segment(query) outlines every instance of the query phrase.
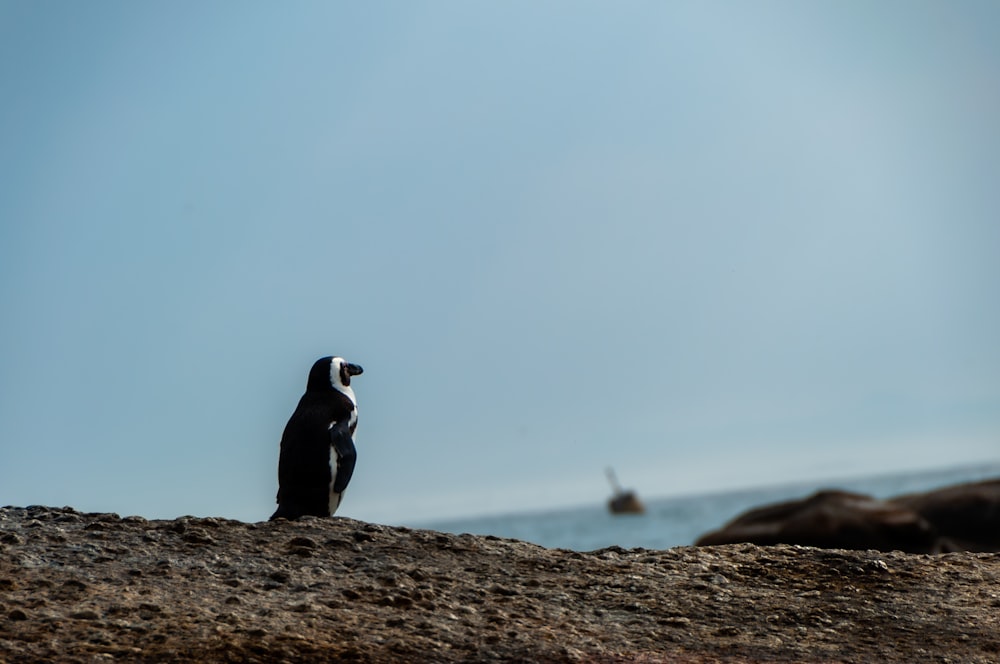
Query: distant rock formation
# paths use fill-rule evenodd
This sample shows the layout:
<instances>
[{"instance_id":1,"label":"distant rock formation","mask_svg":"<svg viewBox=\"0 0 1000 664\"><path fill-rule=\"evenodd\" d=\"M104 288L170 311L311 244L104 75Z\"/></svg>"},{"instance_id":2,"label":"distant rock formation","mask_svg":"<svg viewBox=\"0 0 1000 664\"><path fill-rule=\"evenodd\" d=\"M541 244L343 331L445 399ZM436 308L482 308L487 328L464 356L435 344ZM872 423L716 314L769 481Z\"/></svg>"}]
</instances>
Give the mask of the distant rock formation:
<instances>
[{"instance_id":1,"label":"distant rock formation","mask_svg":"<svg viewBox=\"0 0 1000 664\"><path fill-rule=\"evenodd\" d=\"M841 491L829 490L819 492L807 498L753 509L730 522L720 530L706 534L696 542L698 546L747 542L761 545L796 544L820 548L896 550L912 553L936 553L937 538L930 524L909 509L878 500L866 495Z\"/></svg>"},{"instance_id":2,"label":"distant rock formation","mask_svg":"<svg viewBox=\"0 0 1000 664\"><path fill-rule=\"evenodd\" d=\"M879 500L867 495L836 490L821 491L803 499L755 508L739 516L720 529L703 535L695 544L701 546L738 543L751 543L760 545L793 544L833 549L900 551L911 553L938 553L950 551L1000 551L1000 479L949 487L925 493L909 495L887 500Z\"/></svg>"},{"instance_id":3,"label":"distant rock formation","mask_svg":"<svg viewBox=\"0 0 1000 664\"><path fill-rule=\"evenodd\" d=\"M956 485L928 492L906 495L890 499L891 503L912 510L932 525L940 538L940 548L945 551L974 551L989 552L1000 551L1000 478L986 481Z\"/></svg>"}]
</instances>

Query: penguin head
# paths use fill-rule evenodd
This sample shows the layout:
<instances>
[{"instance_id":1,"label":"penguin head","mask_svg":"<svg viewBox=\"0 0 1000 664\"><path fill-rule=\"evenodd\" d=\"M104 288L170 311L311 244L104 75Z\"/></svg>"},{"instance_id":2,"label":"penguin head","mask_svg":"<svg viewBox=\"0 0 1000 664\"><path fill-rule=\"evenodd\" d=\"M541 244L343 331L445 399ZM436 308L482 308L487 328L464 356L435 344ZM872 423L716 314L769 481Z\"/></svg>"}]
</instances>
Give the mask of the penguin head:
<instances>
[{"instance_id":1,"label":"penguin head","mask_svg":"<svg viewBox=\"0 0 1000 664\"><path fill-rule=\"evenodd\" d=\"M363 368L359 365L346 362L343 358L337 357L331 358L330 377L330 382L333 387L350 387L351 377L363 374Z\"/></svg>"},{"instance_id":2,"label":"penguin head","mask_svg":"<svg viewBox=\"0 0 1000 664\"><path fill-rule=\"evenodd\" d=\"M306 391L321 391L333 389L343 391L350 386L351 377L363 373L361 366L347 362L343 358L335 356L329 356L320 359L315 362L310 372Z\"/></svg>"}]
</instances>

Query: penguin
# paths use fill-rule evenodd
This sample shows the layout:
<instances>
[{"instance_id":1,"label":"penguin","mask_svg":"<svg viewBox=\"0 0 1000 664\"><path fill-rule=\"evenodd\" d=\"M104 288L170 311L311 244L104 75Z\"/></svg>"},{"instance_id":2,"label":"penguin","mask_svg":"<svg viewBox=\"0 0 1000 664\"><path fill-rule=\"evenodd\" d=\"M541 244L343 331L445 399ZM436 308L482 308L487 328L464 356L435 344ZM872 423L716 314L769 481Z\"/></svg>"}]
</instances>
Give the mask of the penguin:
<instances>
[{"instance_id":1,"label":"penguin","mask_svg":"<svg viewBox=\"0 0 1000 664\"><path fill-rule=\"evenodd\" d=\"M336 512L355 467L356 451L353 438L358 418L356 397L351 387L351 378L363 373L362 367L335 356L327 356L316 361L310 371L305 392L287 423L281 439L278 469L279 488L277 495L278 508L269 519L295 519L303 515L331 516Z\"/></svg>"}]
</instances>

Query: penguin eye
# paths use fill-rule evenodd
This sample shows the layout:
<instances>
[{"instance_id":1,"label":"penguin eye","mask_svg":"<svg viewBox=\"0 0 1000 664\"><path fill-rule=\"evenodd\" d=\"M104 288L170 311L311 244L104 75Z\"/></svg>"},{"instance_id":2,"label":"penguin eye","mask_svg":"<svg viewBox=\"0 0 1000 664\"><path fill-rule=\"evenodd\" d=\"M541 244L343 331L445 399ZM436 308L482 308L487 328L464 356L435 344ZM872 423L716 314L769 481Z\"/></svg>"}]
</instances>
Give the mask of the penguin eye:
<instances>
[{"instance_id":1,"label":"penguin eye","mask_svg":"<svg viewBox=\"0 0 1000 664\"><path fill-rule=\"evenodd\" d=\"M351 375L347 368L347 364L345 363L340 365L340 378L342 383L345 387L350 385L350 381Z\"/></svg>"}]
</instances>

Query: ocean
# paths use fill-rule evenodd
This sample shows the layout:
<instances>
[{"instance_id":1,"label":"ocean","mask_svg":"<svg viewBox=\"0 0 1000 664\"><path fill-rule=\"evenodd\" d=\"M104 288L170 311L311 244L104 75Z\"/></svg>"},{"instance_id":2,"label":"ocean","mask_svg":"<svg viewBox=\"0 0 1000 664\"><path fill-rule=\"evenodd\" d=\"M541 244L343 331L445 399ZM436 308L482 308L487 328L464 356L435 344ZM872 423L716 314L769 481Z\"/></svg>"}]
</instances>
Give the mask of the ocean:
<instances>
[{"instance_id":1,"label":"ocean","mask_svg":"<svg viewBox=\"0 0 1000 664\"><path fill-rule=\"evenodd\" d=\"M770 503L804 497L820 489L836 488L868 494L878 498L886 498L907 493L924 491L964 482L1000 477L1000 462L967 467L866 477L833 482L807 483L706 494L650 499L637 492L647 508L644 515L610 515L605 502L575 508L435 521L418 524L422 527L458 534L468 533L518 539L551 548L588 551L615 545L627 548L661 549L692 544L701 535L722 525L748 509Z\"/></svg>"}]
</instances>

